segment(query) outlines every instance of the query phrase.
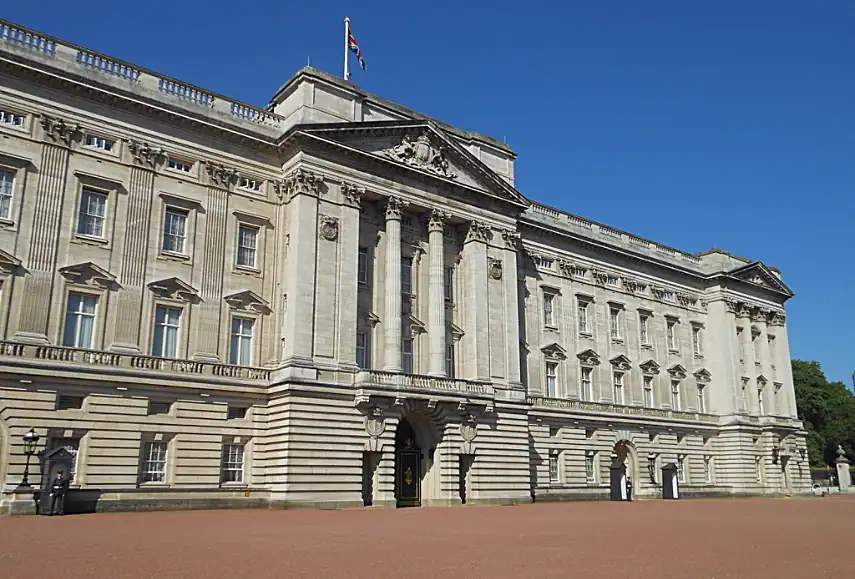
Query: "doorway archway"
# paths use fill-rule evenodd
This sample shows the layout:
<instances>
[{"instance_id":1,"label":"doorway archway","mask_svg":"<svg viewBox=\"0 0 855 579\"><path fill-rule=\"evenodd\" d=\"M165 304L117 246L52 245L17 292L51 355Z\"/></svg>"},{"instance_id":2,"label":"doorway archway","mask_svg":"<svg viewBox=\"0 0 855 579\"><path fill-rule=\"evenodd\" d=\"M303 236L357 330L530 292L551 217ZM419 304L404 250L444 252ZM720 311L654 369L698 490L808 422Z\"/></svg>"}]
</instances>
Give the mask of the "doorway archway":
<instances>
[{"instance_id":1,"label":"doorway archway","mask_svg":"<svg viewBox=\"0 0 855 579\"><path fill-rule=\"evenodd\" d=\"M637 485L638 477L638 466L636 453L634 447L630 441L624 439L617 442L614 447L613 452L617 463L622 464L626 467L626 475L632 479Z\"/></svg>"},{"instance_id":2,"label":"doorway archway","mask_svg":"<svg viewBox=\"0 0 855 579\"><path fill-rule=\"evenodd\" d=\"M408 413L398 424L395 437L395 498L397 507L410 507L421 506L433 498L438 486L438 481L434 481L434 454L437 442L431 422L427 417L418 413Z\"/></svg>"}]
</instances>

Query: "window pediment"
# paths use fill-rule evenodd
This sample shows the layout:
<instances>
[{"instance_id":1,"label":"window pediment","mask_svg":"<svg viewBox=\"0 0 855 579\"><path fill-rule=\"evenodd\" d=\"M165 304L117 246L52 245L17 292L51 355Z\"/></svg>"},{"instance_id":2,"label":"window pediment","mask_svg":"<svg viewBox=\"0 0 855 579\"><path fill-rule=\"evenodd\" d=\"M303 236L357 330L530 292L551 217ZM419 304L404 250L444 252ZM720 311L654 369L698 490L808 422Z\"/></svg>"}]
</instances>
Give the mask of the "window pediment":
<instances>
[{"instance_id":1,"label":"window pediment","mask_svg":"<svg viewBox=\"0 0 855 579\"><path fill-rule=\"evenodd\" d=\"M268 226L272 225L269 217L255 214L236 209L232 212L239 221L244 221L251 224L263 226Z\"/></svg>"},{"instance_id":2,"label":"window pediment","mask_svg":"<svg viewBox=\"0 0 855 579\"><path fill-rule=\"evenodd\" d=\"M59 273L68 281L73 284L93 287L97 287L101 289L115 289L117 285L115 276L92 262L83 263L64 267L59 269Z\"/></svg>"},{"instance_id":3,"label":"window pediment","mask_svg":"<svg viewBox=\"0 0 855 579\"><path fill-rule=\"evenodd\" d=\"M631 362L627 356L620 354L610 359L610 363L614 368L627 371L631 369Z\"/></svg>"},{"instance_id":4,"label":"window pediment","mask_svg":"<svg viewBox=\"0 0 855 579\"><path fill-rule=\"evenodd\" d=\"M450 321L447 325L448 329L452 336L455 341L459 340L464 336L465 332L459 327L455 324Z\"/></svg>"},{"instance_id":5,"label":"window pediment","mask_svg":"<svg viewBox=\"0 0 855 579\"><path fill-rule=\"evenodd\" d=\"M373 328L381 321L380 317L374 313L369 311L364 313L365 322Z\"/></svg>"},{"instance_id":6,"label":"window pediment","mask_svg":"<svg viewBox=\"0 0 855 579\"><path fill-rule=\"evenodd\" d=\"M22 261L11 254L0 249L0 275L10 275L15 273L21 265Z\"/></svg>"},{"instance_id":7,"label":"window pediment","mask_svg":"<svg viewBox=\"0 0 855 579\"><path fill-rule=\"evenodd\" d=\"M201 201L167 192L160 192L159 195L167 205L175 205L175 206L189 210L203 210L203 205Z\"/></svg>"},{"instance_id":8,"label":"window pediment","mask_svg":"<svg viewBox=\"0 0 855 579\"><path fill-rule=\"evenodd\" d=\"M125 187L121 180L116 179L112 179L106 176L93 174L78 170L73 173L81 183L97 188L115 191L125 192Z\"/></svg>"},{"instance_id":9,"label":"window pediment","mask_svg":"<svg viewBox=\"0 0 855 579\"><path fill-rule=\"evenodd\" d=\"M660 372L660 365L654 360L651 359L646 361L639 365L643 373L649 375L658 375Z\"/></svg>"},{"instance_id":10,"label":"window pediment","mask_svg":"<svg viewBox=\"0 0 855 579\"><path fill-rule=\"evenodd\" d=\"M577 357L583 365L591 366L595 366L600 364L600 357L595 350L591 349L587 349L577 354Z\"/></svg>"},{"instance_id":11,"label":"window pediment","mask_svg":"<svg viewBox=\"0 0 855 579\"><path fill-rule=\"evenodd\" d=\"M694 376L698 382L704 383L708 383L711 379L711 375L705 368L701 368L693 373L693 377Z\"/></svg>"},{"instance_id":12,"label":"window pediment","mask_svg":"<svg viewBox=\"0 0 855 579\"><path fill-rule=\"evenodd\" d=\"M548 345L541 348L541 350L547 359L558 360L563 360L567 358L567 354L566 350L557 343L552 343Z\"/></svg>"},{"instance_id":13,"label":"window pediment","mask_svg":"<svg viewBox=\"0 0 855 579\"><path fill-rule=\"evenodd\" d=\"M421 321L411 314L410 313L407 317L413 330L414 331L419 334L427 333L426 325Z\"/></svg>"},{"instance_id":14,"label":"window pediment","mask_svg":"<svg viewBox=\"0 0 855 579\"><path fill-rule=\"evenodd\" d=\"M198 290L176 277L156 281L148 284L149 289L159 297L187 302L194 302L199 301Z\"/></svg>"},{"instance_id":15,"label":"window pediment","mask_svg":"<svg viewBox=\"0 0 855 579\"><path fill-rule=\"evenodd\" d=\"M240 310L253 313L268 314L273 311L268 302L255 293L249 290L244 291L238 292L225 297L224 300L228 303L230 307L236 310Z\"/></svg>"},{"instance_id":16,"label":"window pediment","mask_svg":"<svg viewBox=\"0 0 855 579\"><path fill-rule=\"evenodd\" d=\"M668 372L673 378L682 379L686 378L687 373L686 368L679 364L676 364L668 368Z\"/></svg>"}]
</instances>

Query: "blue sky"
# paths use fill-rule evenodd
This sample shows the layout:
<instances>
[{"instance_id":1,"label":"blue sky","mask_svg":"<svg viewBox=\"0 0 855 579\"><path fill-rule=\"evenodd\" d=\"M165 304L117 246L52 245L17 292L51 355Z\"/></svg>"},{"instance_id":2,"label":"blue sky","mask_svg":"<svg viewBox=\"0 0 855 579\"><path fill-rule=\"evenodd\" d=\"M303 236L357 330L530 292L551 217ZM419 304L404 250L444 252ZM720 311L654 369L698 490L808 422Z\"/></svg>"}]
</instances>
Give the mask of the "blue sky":
<instances>
[{"instance_id":1,"label":"blue sky","mask_svg":"<svg viewBox=\"0 0 855 579\"><path fill-rule=\"evenodd\" d=\"M517 187L528 197L691 252L716 246L778 267L797 295L788 304L792 356L820 361L830 378L850 383L855 364L855 240L855 34L855 2L814 2L789 0L696 2L648 0L537 2L478 1L460 2L227 2L211 0L205 3L40 0L4 3L2 17L256 105L264 105L279 86L310 59L313 66L341 75L344 15L350 16L369 71L354 70L353 80L367 90L457 126L505 139L517 152Z\"/></svg>"}]
</instances>

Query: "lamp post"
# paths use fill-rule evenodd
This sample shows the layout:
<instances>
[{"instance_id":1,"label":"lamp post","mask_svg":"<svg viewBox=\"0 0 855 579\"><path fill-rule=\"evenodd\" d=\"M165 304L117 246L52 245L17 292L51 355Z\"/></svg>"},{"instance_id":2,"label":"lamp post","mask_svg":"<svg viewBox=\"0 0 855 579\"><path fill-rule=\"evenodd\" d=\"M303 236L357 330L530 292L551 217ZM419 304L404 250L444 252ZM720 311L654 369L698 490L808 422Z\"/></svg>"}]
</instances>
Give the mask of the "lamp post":
<instances>
[{"instance_id":1,"label":"lamp post","mask_svg":"<svg viewBox=\"0 0 855 579\"><path fill-rule=\"evenodd\" d=\"M40 437L32 427L23 437L24 447L24 453L27 457L21 485L24 486L29 486L28 476L29 478L29 466L31 457L35 452L36 446Z\"/></svg>"}]
</instances>

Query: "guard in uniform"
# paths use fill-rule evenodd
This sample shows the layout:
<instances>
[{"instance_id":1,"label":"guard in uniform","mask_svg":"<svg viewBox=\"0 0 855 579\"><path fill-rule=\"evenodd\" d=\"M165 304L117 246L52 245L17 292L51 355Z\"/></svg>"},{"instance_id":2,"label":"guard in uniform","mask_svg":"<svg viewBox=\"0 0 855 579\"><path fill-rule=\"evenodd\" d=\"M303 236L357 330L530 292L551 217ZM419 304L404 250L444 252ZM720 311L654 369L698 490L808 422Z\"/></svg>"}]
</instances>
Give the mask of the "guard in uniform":
<instances>
[{"instance_id":1,"label":"guard in uniform","mask_svg":"<svg viewBox=\"0 0 855 579\"><path fill-rule=\"evenodd\" d=\"M69 487L69 480L64 475L63 471L59 470L56 477L52 483L50 495L50 510L49 515L64 515L64 500Z\"/></svg>"},{"instance_id":2,"label":"guard in uniform","mask_svg":"<svg viewBox=\"0 0 855 579\"><path fill-rule=\"evenodd\" d=\"M628 501L632 501L633 500L632 495L633 487L633 483L631 477L627 477L626 482L627 499Z\"/></svg>"}]
</instances>

